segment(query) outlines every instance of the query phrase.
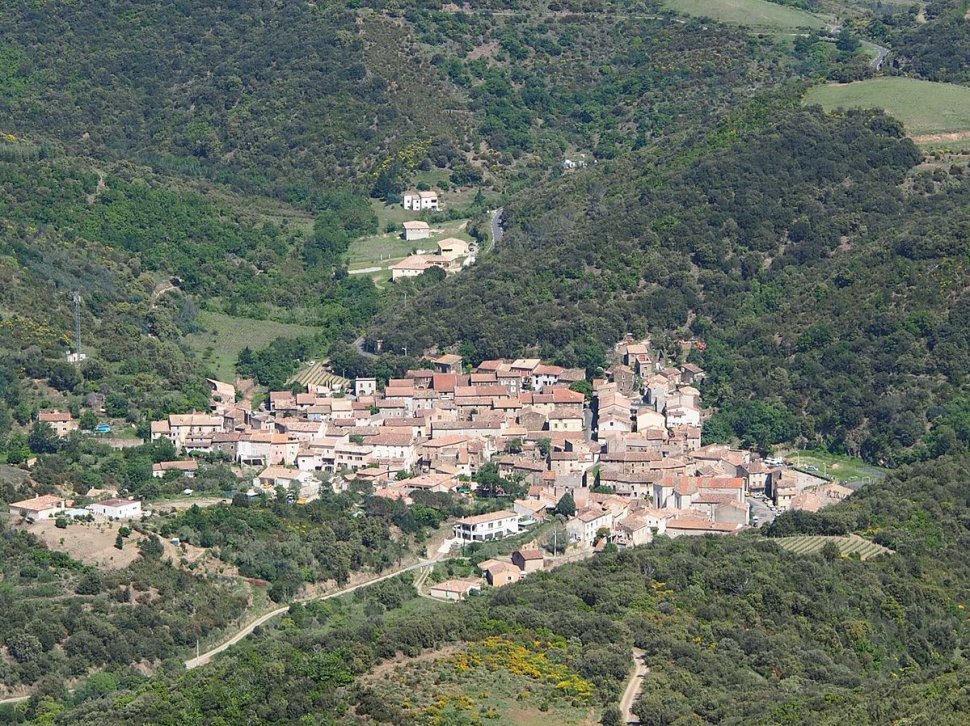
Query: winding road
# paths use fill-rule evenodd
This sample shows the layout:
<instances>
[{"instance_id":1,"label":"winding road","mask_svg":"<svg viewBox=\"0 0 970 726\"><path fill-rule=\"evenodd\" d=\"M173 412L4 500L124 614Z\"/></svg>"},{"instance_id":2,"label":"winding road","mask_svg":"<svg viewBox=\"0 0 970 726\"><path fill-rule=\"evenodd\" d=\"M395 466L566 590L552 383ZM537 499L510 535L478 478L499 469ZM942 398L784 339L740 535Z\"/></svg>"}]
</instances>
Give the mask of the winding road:
<instances>
[{"instance_id":1,"label":"winding road","mask_svg":"<svg viewBox=\"0 0 970 726\"><path fill-rule=\"evenodd\" d=\"M209 663L213 657L221 653L242 640L253 632L255 628L280 615L287 612L292 602L278 608L263 615L246 625L226 641L194 658L185 661L185 669L192 669ZM378 577L322 595L293 601L295 603L303 603L321 600L325 600L341 596L372 585L409 571L433 565L437 558L428 560L421 560L417 563L390 571Z\"/></svg>"},{"instance_id":2,"label":"winding road","mask_svg":"<svg viewBox=\"0 0 970 726\"><path fill-rule=\"evenodd\" d=\"M870 67L877 71L881 69L884 62L890 51L890 49L869 41L863 40L862 44L877 51L877 56L870 63Z\"/></svg>"}]
</instances>

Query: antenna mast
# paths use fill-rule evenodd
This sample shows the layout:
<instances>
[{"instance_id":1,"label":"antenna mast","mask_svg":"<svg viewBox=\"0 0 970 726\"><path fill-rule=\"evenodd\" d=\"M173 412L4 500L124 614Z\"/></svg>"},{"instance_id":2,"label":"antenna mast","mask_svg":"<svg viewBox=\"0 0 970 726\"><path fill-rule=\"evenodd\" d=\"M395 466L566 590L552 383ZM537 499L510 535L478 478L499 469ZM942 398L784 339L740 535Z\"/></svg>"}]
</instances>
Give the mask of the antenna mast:
<instances>
[{"instance_id":1,"label":"antenna mast","mask_svg":"<svg viewBox=\"0 0 970 726\"><path fill-rule=\"evenodd\" d=\"M82 360L81 349L81 335L80 312L80 306L81 300L79 291L73 291L73 300L75 323L75 356L77 361Z\"/></svg>"}]
</instances>

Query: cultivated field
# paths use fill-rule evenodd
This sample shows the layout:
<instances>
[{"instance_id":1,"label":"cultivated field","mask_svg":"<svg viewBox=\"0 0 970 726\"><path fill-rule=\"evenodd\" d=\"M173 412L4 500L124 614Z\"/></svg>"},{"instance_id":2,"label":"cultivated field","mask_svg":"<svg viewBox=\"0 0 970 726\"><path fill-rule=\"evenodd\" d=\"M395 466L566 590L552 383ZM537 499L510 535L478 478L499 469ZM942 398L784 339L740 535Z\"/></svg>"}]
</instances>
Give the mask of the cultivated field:
<instances>
[{"instance_id":1,"label":"cultivated field","mask_svg":"<svg viewBox=\"0 0 970 726\"><path fill-rule=\"evenodd\" d=\"M219 379L231 382L235 379L235 366L239 353L247 346L254 350L262 349L279 337L299 337L316 333L313 327L236 317L209 311L199 311L198 322L204 331L186 336L186 341L202 360L210 365Z\"/></svg>"},{"instance_id":2,"label":"cultivated field","mask_svg":"<svg viewBox=\"0 0 970 726\"><path fill-rule=\"evenodd\" d=\"M801 10L772 3L765 0L664 0L664 7L682 13L698 17L708 17L726 23L742 25L753 28L760 28L781 31L803 28L823 28L827 24L822 18Z\"/></svg>"},{"instance_id":3,"label":"cultivated field","mask_svg":"<svg viewBox=\"0 0 970 726\"><path fill-rule=\"evenodd\" d=\"M830 111L839 108L882 108L902 122L907 132L918 143L931 143L937 141L957 141L970 137L970 88L949 84L897 77L871 79L845 84L826 84L810 89L803 100L807 104L817 104Z\"/></svg>"},{"instance_id":4,"label":"cultivated field","mask_svg":"<svg viewBox=\"0 0 970 726\"><path fill-rule=\"evenodd\" d=\"M893 550L865 539L856 535L842 536L801 536L780 538L773 540L780 546L796 554L815 554L821 551L826 544L831 542L837 545L841 554L847 556L858 554L859 558L864 561L873 557L885 554L893 554Z\"/></svg>"},{"instance_id":5,"label":"cultivated field","mask_svg":"<svg viewBox=\"0 0 970 726\"><path fill-rule=\"evenodd\" d=\"M302 368L286 382L289 384L295 382L304 385L316 385L332 387L336 386L346 388L350 387L350 381L327 370L325 361L316 361Z\"/></svg>"}]
</instances>

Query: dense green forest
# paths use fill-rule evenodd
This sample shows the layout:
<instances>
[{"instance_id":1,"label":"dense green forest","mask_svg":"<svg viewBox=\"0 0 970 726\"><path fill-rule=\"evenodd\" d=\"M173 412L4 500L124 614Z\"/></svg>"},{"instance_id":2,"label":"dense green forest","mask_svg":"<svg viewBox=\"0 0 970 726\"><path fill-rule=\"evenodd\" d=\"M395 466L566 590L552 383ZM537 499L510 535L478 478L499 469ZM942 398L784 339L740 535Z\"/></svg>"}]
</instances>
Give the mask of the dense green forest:
<instances>
[{"instance_id":1,"label":"dense green forest","mask_svg":"<svg viewBox=\"0 0 970 726\"><path fill-rule=\"evenodd\" d=\"M462 277L429 289L413 308L387 307L372 333L394 348L457 344L470 360L533 351L567 365L604 366L604 350L626 332L699 337L710 344L699 360L711 372L704 399L724 409L710 430L713 438L738 433L760 447L799 437L893 463L967 445L965 373L970 362L967 340L966 233L970 181L963 165L922 171L920 154L895 121L875 112L827 116L817 110L790 109L784 95L750 107L707 136L663 149L649 149L515 200L507 205L508 233L496 253ZM798 425L783 421L754 431L730 411L755 406L754 419L773 403Z\"/></svg>"},{"instance_id":2,"label":"dense green forest","mask_svg":"<svg viewBox=\"0 0 970 726\"><path fill-rule=\"evenodd\" d=\"M0 83L0 109L8 132L22 134L55 133L75 150L150 163L162 169L189 176L202 175L246 190L268 192L297 202L307 201L337 180L354 178L385 156L416 139L416 124L426 127L432 117L389 91L395 68L369 65L367 46L393 36L389 23L373 16L362 28L340 4L235 2L230 9L215 3L158 4L141 0L118 0L101 4L58 2L40 4L17 0L2 8L2 58L10 71ZM430 76L422 83L421 95L440 106L449 106L449 96ZM461 133L454 120L437 128ZM58 53L37 52L55 46ZM404 54L392 46L396 60Z\"/></svg>"},{"instance_id":3,"label":"dense green forest","mask_svg":"<svg viewBox=\"0 0 970 726\"><path fill-rule=\"evenodd\" d=\"M964 652L970 636L967 617L970 576L963 553L968 543L965 457L948 457L904 469L819 515L784 514L766 536L753 532L739 537L660 539L652 545L539 574L460 605L417 604L409 582L393 580L346 600L292 607L287 617L243 643L208 669L168 676L64 711L57 722L186 723L293 721L325 713L333 721L368 723L434 723L428 712L413 710L420 686L406 699L387 684L377 687L363 676L395 653L414 655L452 643L465 643L469 659L438 670L442 690L478 661L515 663L517 657L537 668L559 658L558 677L573 684L548 697L551 707L562 701L609 711L629 670L631 646L643 649L652 672L634 709L645 723L783 722L788 723L883 723L909 717L921 723L958 723L968 708ZM828 550L809 556L794 555L772 544L772 536L857 531L896 551L865 563ZM45 707L36 698L30 709Z\"/></svg>"}]
</instances>

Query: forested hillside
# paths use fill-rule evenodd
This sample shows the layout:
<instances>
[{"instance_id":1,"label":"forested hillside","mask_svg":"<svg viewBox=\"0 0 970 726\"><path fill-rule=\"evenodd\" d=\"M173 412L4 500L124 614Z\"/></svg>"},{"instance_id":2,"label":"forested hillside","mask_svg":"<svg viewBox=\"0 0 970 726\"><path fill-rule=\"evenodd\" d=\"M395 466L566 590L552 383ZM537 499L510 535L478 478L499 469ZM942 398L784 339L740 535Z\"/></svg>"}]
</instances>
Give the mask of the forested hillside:
<instances>
[{"instance_id":1,"label":"forested hillside","mask_svg":"<svg viewBox=\"0 0 970 726\"><path fill-rule=\"evenodd\" d=\"M93 697L139 681L132 665L157 663L181 653L210 632L225 627L242 614L248 603L248 593L219 581L209 581L160 561L163 546L156 540L143 539L139 549L145 553L127 567L113 571L85 565L62 553L45 548L30 534L0 525L0 607L0 638L8 656L0 660L0 682L12 689L31 688L40 694L64 697L64 681L96 671L108 671L91 679L79 692Z\"/></svg>"},{"instance_id":2,"label":"forested hillside","mask_svg":"<svg viewBox=\"0 0 970 726\"><path fill-rule=\"evenodd\" d=\"M923 5L922 17L911 8L880 14L869 23L868 30L873 36L891 43L895 54L894 66L910 74L930 80L964 84L970 81L970 21L967 17L966 3L961 0L934 0Z\"/></svg>"},{"instance_id":3,"label":"forested hillside","mask_svg":"<svg viewBox=\"0 0 970 726\"><path fill-rule=\"evenodd\" d=\"M212 3L164 5L136 0L116 0L102 5L16 1L0 7L0 224L3 338L0 360L12 382L3 397L21 424L41 402L24 380L42 381L69 397L102 391L114 396L113 410L140 424L146 416L204 408L203 376L212 373L184 343L186 334L200 331L196 310L315 326L319 333L244 354L237 370L280 388L302 359L326 353L333 342L352 340L382 306L398 304L394 296L381 297L368 277L346 277L344 269L351 239L379 232L368 194L393 201L418 172L443 174L442 185L503 191L559 175L566 155L608 160L727 114L754 87L778 84L807 70L769 41L732 29L663 21L650 3L618 11L613 4L477 3L470 12L445 12L434 3L406 8L391 4L234 3L231 13ZM70 345L72 290L82 291L82 329L88 362L69 376L62 359ZM13 422L0 413L0 449ZM468 216L484 214L480 204L467 209Z\"/></svg>"},{"instance_id":4,"label":"forested hillside","mask_svg":"<svg viewBox=\"0 0 970 726\"><path fill-rule=\"evenodd\" d=\"M267 192L302 202L336 181L354 179L378 160L419 139L415 121L425 128L429 115L404 108L388 90L407 57L391 43L393 65L376 67L367 63L367 46L394 38L386 21L374 18L360 25L340 4L238 2L229 7L213 3L155 3L142 0L113 0L107 3L33 2L17 0L0 9L3 27L0 51L9 71L0 82L0 107L5 131L23 135L54 134L76 151L134 160L188 176L201 175L251 191ZM449 97L433 74L425 74L419 96L434 106L449 107ZM434 129L460 138L461 118L452 118Z\"/></svg>"},{"instance_id":5,"label":"forested hillside","mask_svg":"<svg viewBox=\"0 0 970 726\"><path fill-rule=\"evenodd\" d=\"M964 394L970 353L965 332L970 302L965 291L967 279L966 213L970 184L963 166L916 173L922 156L895 121L877 113L822 114L819 110L788 110L784 98L738 115L715 132L675 147L642 152L508 203L508 235L494 255L459 280L446 280L410 309L387 308L373 332L395 348L457 345L472 360L533 351L568 365L600 366L607 346L627 332L698 337L710 343L702 361L712 374L707 394L726 411L711 432L728 436L729 411L778 400L782 420L751 442L762 447L800 435L810 441L821 439L873 459L897 460L921 453L926 427ZM968 443L965 422L947 432L948 444L925 440L934 451Z\"/></svg>"},{"instance_id":6,"label":"forested hillside","mask_svg":"<svg viewBox=\"0 0 970 726\"><path fill-rule=\"evenodd\" d=\"M629 668L631 646L643 649L652 674L634 710L645 723L878 723L907 718L926 723L959 724L967 709L965 649L970 635L966 611L970 578L964 551L968 543L965 458L948 457L905 470L820 515L785 514L769 534L863 532L896 551L865 563L825 550L819 555L795 556L756 533L730 538L682 538L559 568L460 605L437 605L416 599L409 584L391 581L342 603L294 606L280 624L245 642L207 670L169 676L64 712L57 722L202 724L220 716L235 722L290 721L325 712L334 721L357 723L434 723L434 717L452 713L461 722L486 715L487 694L474 691L463 697L446 696L490 663L497 688L508 676L494 674L495 665L526 675L523 707L542 693L548 710L571 705L600 713L614 703ZM433 661L408 662L378 683L364 675L398 652L411 656L456 643ZM543 690L542 681L551 675L561 682L550 694ZM429 678L435 678L434 698L424 703Z\"/></svg>"}]
</instances>

